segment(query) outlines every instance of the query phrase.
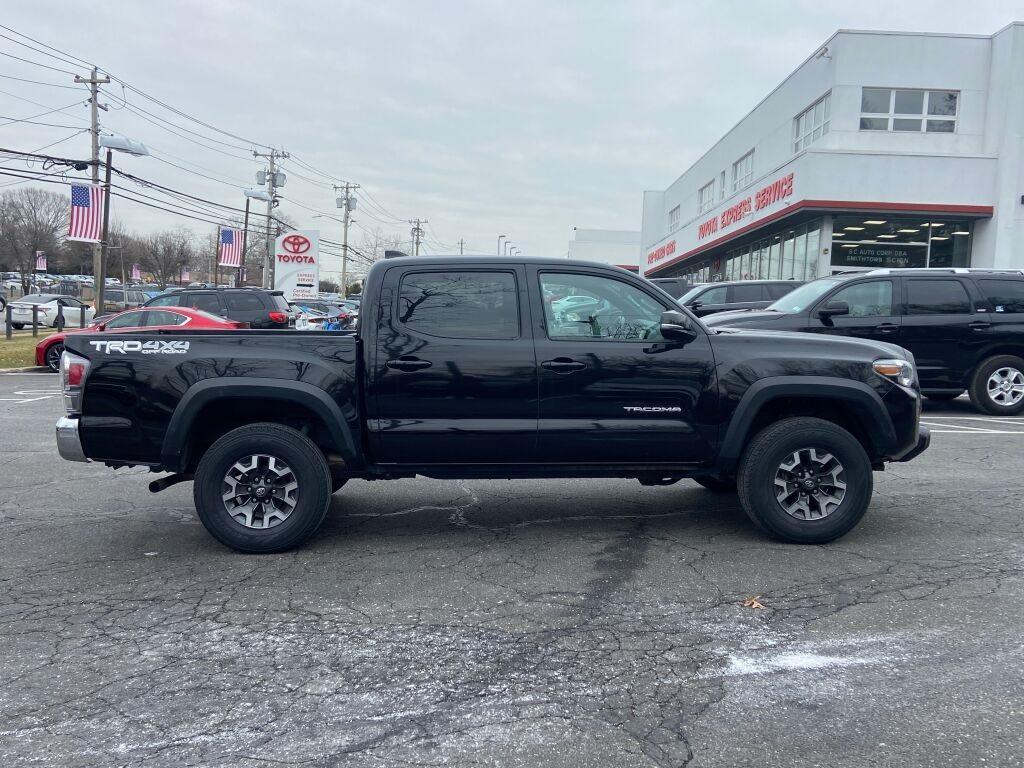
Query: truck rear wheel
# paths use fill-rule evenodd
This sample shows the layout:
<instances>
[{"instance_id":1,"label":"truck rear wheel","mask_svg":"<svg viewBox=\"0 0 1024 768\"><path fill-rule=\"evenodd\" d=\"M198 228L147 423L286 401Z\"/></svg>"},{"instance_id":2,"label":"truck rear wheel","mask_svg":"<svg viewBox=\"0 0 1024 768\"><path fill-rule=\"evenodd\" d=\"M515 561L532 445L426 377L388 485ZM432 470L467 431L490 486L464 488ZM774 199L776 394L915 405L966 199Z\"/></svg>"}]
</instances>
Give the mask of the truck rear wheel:
<instances>
[{"instance_id":1,"label":"truck rear wheel","mask_svg":"<svg viewBox=\"0 0 1024 768\"><path fill-rule=\"evenodd\" d=\"M741 504L754 523L776 538L793 543L824 543L843 536L857 524L866 512L873 490L873 475L870 461L863 447L848 431L829 421L807 417L783 419L765 428L750 441L743 454L737 479Z\"/></svg>"},{"instance_id":2,"label":"truck rear wheel","mask_svg":"<svg viewBox=\"0 0 1024 768\"><path fill-rule=\"evenodd\" d=\"M300 545L316 533L325 517L331 496L331 474L323 452L306 436L293 428L271 423L257 423L232 430L221 437L205 452L195 472L194 498L199 518L210 533L225 546L247 553L266 553L283 551Z\"/></svg>"}]
</instances>

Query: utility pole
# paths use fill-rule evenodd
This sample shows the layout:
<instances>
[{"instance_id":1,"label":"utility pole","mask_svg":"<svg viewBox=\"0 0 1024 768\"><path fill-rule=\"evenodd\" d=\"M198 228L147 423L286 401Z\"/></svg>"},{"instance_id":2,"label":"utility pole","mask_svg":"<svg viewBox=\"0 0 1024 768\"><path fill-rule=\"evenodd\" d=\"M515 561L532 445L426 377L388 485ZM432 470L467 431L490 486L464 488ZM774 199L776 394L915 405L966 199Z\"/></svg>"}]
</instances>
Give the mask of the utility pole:
<instances>
[{"instance_id":1,"label":"utility pole","mask_svg":"<svg viewBox=\"0 0 1024 768\"><path fill-rule=\"evenodd\" d=\"M422 225L430 222L417 218L408 222L414 225L410 232L413 237L414 251L414 255L418 257L421 240L424 232Z\"/></svg>"},{"instance_id":2,"label":"utility pole","mask_svg":"<svg viewBox=\"0 0 1024 768\"><path fill-rule=\"evenodd\" d=\"M465 243L464 239L460 238L458 242L459 246L459 253L460 255L464 255L464 247Z\"/></svg>"},{"instance_id":3,"label":"utility pole","mask_svg":"<svg viewBox=\"0 0 1024 768\"><path fill-rule=\"evenodd\" d=\"M279 185L275 161L279 159L286 159L290 157L289 153L271 148L270 153L253 152L254 157L268 158L269 170L266 174L266 185L269 198L267 204L266 217L267 239L267 249L264 261L262 288L273 288L272 269L272 261L273 241L271 233L271 227L272 211L275 204L276 187L283 186L283 180Z\"/></svg>"},{"instance_id":4,"label":"utility pole","mask_svg":"<svg viewBox=\"0 0 1024 768\"><path fill-rule=\"evenodd\" d=\"M335 191L342 191L342 196L336 199L336 206L344 209L343 216L343 235L342 254L341 289L342 299L347 298L347 272L348 250L348 236L350 221L350 214L356 205L356 199L350 194L360 186L346 181L342 186L334 186Z\"/></svg>"},{"instance_id":5,"label":"utility pole","mask_svg":"<svg viewBox=\"0 0 1024 768\"><path fill-rule=\"evenodd\" d=\"M86 78L75 75L74 83L89 85L90 92L91 144L91 157L92 179L93 185L99 185L99 124L98 111L101 107L106 112L106 105L101 106L98 101L98 86L111 82L108 76L99 77L97 68L93 66L90 77ZM93 247L93 263L95 303L97 314L101 313L101 306L98 302L102 300L103 287L98 281L103 278L105 273L101 243L95 243ZM104 198L104 208L109 207L109 200ZM109 184L106 193L109 197Z\"/></svg>"}]
</instances>

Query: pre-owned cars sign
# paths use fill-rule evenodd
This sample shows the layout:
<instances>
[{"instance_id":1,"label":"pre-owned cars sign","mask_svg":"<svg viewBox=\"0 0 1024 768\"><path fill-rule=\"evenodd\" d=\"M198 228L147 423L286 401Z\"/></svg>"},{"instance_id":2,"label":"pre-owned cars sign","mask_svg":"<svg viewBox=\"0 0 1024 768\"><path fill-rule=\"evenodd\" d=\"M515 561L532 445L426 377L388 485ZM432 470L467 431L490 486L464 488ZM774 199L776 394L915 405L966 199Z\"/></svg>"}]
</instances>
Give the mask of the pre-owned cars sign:
<instances>
[{"instance_id":1,"label":"pre-owned cars sign","mask_svg":"<svg viewBox=\"0 0 1024 768\"><path fill-rule=\"evenodd\" d=\"M276 290L281 290L289 301L317 298L319 283L319 232L315 230L298 230L283 234L275 240L274 269L274 286Z\"/></svg>"}]
</instances>

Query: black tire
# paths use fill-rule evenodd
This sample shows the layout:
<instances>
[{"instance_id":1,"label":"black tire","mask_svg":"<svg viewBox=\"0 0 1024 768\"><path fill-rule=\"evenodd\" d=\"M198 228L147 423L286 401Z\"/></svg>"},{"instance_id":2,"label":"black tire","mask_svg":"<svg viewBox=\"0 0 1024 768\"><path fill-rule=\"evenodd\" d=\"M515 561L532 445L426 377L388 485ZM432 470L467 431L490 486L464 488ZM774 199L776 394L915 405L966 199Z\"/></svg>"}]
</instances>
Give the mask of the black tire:
<instances>
[{"instance_id":1,"label":"black tire","mask_svg":"<svg viewBox=\"0 0 1024 768\"><path fill-rule=\"evenodd\" d=\"M47 348L45 355L45 362L51 371L58 372L60 368L60 362L61 356L64 350L64 344L58 342Z\"/></svg>"},{"instance_id":2,"label":"black tire","mask_svg":"<svg viewBox=\"0 0 1024 768\"><path fill-rule=\"evenodd\" d=\"M866 513L873 492L873 475L870 461L862 445L848 431L829 421L808 417L794 417L771 424L755 436L747 445L741 458L737 482L740 502L753 522L774 537L791 543L812 544L825 543L841 537L854 527ZM787 511L777 497L776 474L783 471L783 464L795 456L809 457L812 448L820 459L829 454L841 465L838 474L830 475L833 480L844 480L846 487L837 506L816 519L802 519ZM793 495L787 497L803 504L798 484L794 483ZM811 507L807 514L812 515L817 502L810 498L805 502ZM831 487L836 494L835 486L825 482L823 487ZM826 466L836 467L831 461Z\"/></svg>"},{"instance_id":3,"label":"black tire","mask_svg":"<svg viewBox=\"0 0 1024 768\"><path fill-rule=\"evenodd\" d=\"M942 393L925 393L925 397L929 400L939 402L948 402L954 400L962 395L963 391L953 393L948 392Z\"/></svg>"},{"instance_id":4,"label":"black tire","mask_svg":"<svg viewBox=\"0 0 1024 768\"><path fill-rule=\"evenodd\" d=\"M977 368L972 377L968 393L972 403L979 412L995 415L1015 415L1024 411L1024 396L1014 403L1005 404L993 398L1000 395L998 390L993 393L989 388L989 380L997 371L1006 370L1014 372L1013 381L1017 382L1024 380L1024 359L1016 356L1000 355L985 360Z\"/></svg>"},{"instance_id":5,"label":"black tire","mask_svg":"<svg viewBox=\"0 0 1024 768\"><path fill-rule=\"evenodd\" d=\"M731 494L737 492L737 484L735 478L720 478L708 475L698 476L690 478L706 489L716 493Z\"/></svg>"},{"instance_id":6,"label":"black tire","mask_svg":"<svg viewBox=\"0 0 1024 768\"><path fill-rule=\"evenodd\" d=\"M12 327L17 330L21 330L25 328L25 324L21 323L13 323L12 321Z\"/></svg>"},{"instance_id":7,"label":"black tire","mask_svg":"<svg viewBox=\"0 0 1024 768\"><path fill-rule=\"evenodd\" d=\"M211 535L227 546L244 553L268 553L284 551L300 545L314 535L322 523L328 509L331 492L331 474L323 453L307 436L292 428L272 423L257 423L232 430L220 438L205 452L195 472L194 498L198 516ZM271 527L256 528L245 525L230 514L222 496L228 485L225 478L234 465L253 455L268 455L288 465L297 486L293 506L289 514Z\"/></svg>"}]
</instances>

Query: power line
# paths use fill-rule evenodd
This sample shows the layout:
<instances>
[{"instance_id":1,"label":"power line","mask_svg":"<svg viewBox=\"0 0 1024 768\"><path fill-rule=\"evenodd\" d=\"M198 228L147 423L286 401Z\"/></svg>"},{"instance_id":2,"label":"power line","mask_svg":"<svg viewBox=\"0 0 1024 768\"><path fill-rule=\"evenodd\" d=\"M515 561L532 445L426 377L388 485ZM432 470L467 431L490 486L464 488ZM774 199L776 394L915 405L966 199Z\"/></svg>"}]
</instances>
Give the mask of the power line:
<instances>
[{"instance_id":1,"label":"power line","mask_svg":"<svg viewBox=\"0 0 1024 768\"><path fill-rule=\"evenodd\" d=\"M76 101L75 103L62 107L50 109L44 112L21 119L11 118L2 118L9 121L5 123L0 123L0 127L21 122L30 122L39 117L43 117L52 114L56 112L60 112L79 103ZM66 126L73 129L76 126Z\"/></svg>"},{"instance_id":2,"label":"power line","mask_svg":"<svg viewBox=\"0 0 1024 768\"><path fill-rule=\"evenodd\" d=\"M18 77L0 73L0 78L8 79L11 80L56 88L74 90L78 91L80 89L73 86L58 84Z\"/></svg>"},{"instance_id":3,"label":"power line","mask_svg":"<svg viewBox=\"0 0 1024 768\"><path fill-rule=\"evenodd\" d=\"M0 55L6 56L6 57L51 70L74 76L76 73L72 71L63 69L27 59L2 51L0 51Z\"/></svg>"},{"instance_id":4,"label":"power line","mask_svg":"<svg viewBox=\"0 0 1024 768\"><path fill-rule=\"evenodd\" d=\"M0 123L0 127L18 123L22 123L47 127L52 127L70 129L77 129L77 126L62 124L56 124L44 122L40 122L27 118L23 119L0 115L0 119L9 121L5 123Z\"/></svg>"},{"instance_id":5,"label":"power line","mask_svg":"<svg viewBox=\"0 0 1024 768\"><path fill-rule=\"evenodd\" d=\"M63 56L81 63L81 65L91 68L91 64L80 57L74 55L62 50L49 45L41 41L24 34L5 25L0 24L0 28L5 30L39 45Z\"/></svg>"}]
</instances>

